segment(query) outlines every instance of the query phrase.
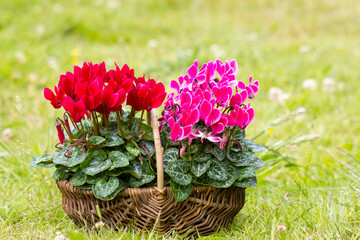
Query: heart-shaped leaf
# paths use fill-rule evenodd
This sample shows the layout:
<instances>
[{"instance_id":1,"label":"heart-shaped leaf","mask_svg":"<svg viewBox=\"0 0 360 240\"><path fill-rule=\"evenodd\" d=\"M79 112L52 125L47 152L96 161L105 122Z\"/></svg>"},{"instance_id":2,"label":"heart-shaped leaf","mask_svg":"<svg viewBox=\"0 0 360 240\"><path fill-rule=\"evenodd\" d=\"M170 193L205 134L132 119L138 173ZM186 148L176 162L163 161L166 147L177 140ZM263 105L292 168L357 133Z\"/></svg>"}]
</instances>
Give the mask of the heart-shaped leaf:
<instances>
[{"instance_id":1,"label":"heart-shaped leaf","mask_svg":"<svg viewBox=\"0 0 360 240\"><path fill-rule=\"evenodd\" d=\"M239 140L237 141L239 142L232 142L231 149L232 151L239 152L244 152L248 151L248 146L247 148L246 140L242 139L241 139Z\"/></svg>"},{"instance_id":2,"label":"heart-shaped leaf","mask_svg":"<svg viewBox=\"0 0 360 240\"><path fill-rule=\"evenodd\" d=\"M102 161L106 159L107 157L107 153L99 149L97 149L95 148L88 151L86 157L82 163L80 165L81 169L87 168L86 167L90 164L88 163L94 159L98 159L96 160Z\"/></svg>"},{"instance_id":3,"label":"heart-shaped leaf","mask_svg":"<svg viewBox=\"0 0 360 240\"><path fill-rule=\"evenodd\" d=\"M210 185L217 188L227 188L231 186L237 179L239 176L239 172L240 172L239 168L236 167L231 164L227 164L226 170L227 168L228 177L225 181L221 181L210 179Z\"/></svg>"},{"instance_id":4,"label":"heart-shaped leaf","mask_svg":"<svg viewBox=\"0 0 360 240\"><path fill-rule=\"evenodd\" d=\"M196 145L191 145L190 149L190 153L193 154L197 152L198 150L198 146Z\"/></svg>"},{"instance_id":5,"label":"heart-shaped leaf","mask_svg":"<svg viewBox=\"0 0 360 240\"><path fill-rule=\"evenodd\" d=\"M124 144L124 142L122 138L116 134L112 133L106 133L105 136L106 140L99 146L102 147L112 147L119 146L123 144Z\"/></svg>"},{"instance_id":6,"label":"heart-shaped leaf","mask_svg":"<svg viewBox=\"0 0 360 240\"><path fill-rule=\"evenodd\" d=\"M239 128L239 127L233 126L237 128L236 129L233 135L233 138L237 140L244 139L245 139L246 135L245 134L245 130Z\"/></svg>"},{"instance_id":7,"label":"heart-shaped leaf","mask_svg":"<svg viewBox=\"0 0 360 240\"><path fill-rule=\"evenodd\" d=\"M99 180L95 185L93 185L92 189L96 198L103 200L107 198L107 197L118 189L119 183L120 183L118 178L116 177L109 177L108 181L107 181L104 179Z\"/></svg>"},{"instance_id":8,"label":"heart-shaped leaf","mask_svg":"<svg viewBox=\"0 0 360 240\"><path fill-rule=\"evenodd\" d=\"M85 159L84 153L82 152L81 147L74 147L72 148L71 149L71 156L72 157L68 158L65 156L66 148L64 148L56 155L54 159L54 163L68 167L73 167L77 165L82 163Z\"/></svg>"},{"instance_id":9,"label":"heart-shaped leaf","mask_svg":"<svg viewBox=\"0 0 360 240\"><path fill-rule=\"evenodd\" d=\"M163 157L164 169L166 169L166 168L169 163L178 159L178 149L174 148L169 148L165 150Z\"/></svg>"},{"instance_id":10,"label":"heart-shaped leaf","mask_svg":"<svg viewBox=\"0 0 360 240\"><path fill-rule=\"evenodd\" d=\"M71 176L70 182L72 185L77 187L79 186L83 186L81 185L85 184L86 180L86 175L83 171L82 172L79 168L72 177Z\"/></svg>"},{"instance_id":11,"label":"heart-shaped leaf","mask_svg":"<svg viewBox=\"0 0 360 240\"><path fill-rule=\"evenodd\" d=\"M202 163L206 162L212 158L212 154L208 153L203 153L195 155L193 159L197 162Z\"/></svg>"},{"instance_id":12,"label":"heart-shaped leaf","mask_svg":"<svg viewBox=\"0 0 360 240\"><path fill-rule=\"evenodd\" d=\"M249 177L251 178L247 178L240 180L242 181L235 181L234 185L238 187L246 188L249 187L256 187L257 185L257 178L255 177Z\"/></svg>"},{"instance_id":13,"label":"heart-shaped leaf","mask_svg":"<svg viewBox=\"0 0 360 240\"><path fill-rule=\"evenodd\" d=\"M254 152L257 153L261 152L267 149L266 147L260 144L254 143L251 139L247 139L245 140L248 147L249 148Z\"/></svg>"},{"instance_id":14,"label":"heart-shaped leaf","mask_svg":"<svg viewBox=\"0 0 360 240\"><path fill-rule=\"evenodd\" d=\"M101 179L106 179L107 177L106 171L102 172L101 172L93 176L87 175L86 178L86 183L91 184L97 184L95 183Z\"/></svg>"},{"instance_id":15,"label":"heart-shaped leaf","mask_svg":"<svg viewBox=\"0 0 360 240\"><path fill-rule=\"evenodd\" d=\"M256 161L257 157L254 153L248 151L246 152L237 152L239 153L233 152L232 151L227 154L229 160L233 162L234 165L239 167L242 166L250 166L252 162Z\"/></svg>"},{"instance_id":16,"label":"heart-shaped leaf","mask_svg":"<svg viewBox=\"0 0 360 240\"><path fill-rule=\"evenodd\" d=\"M53 163L53 160L45 162L42 161L44 160L38 159L41 157L37 156L34 156L31 162L30 163L31 166L34 167L41 167L50 168L55 166L55 163Z\"/></svg>"},{"instance_id":17,"label":"heart-shaped leaf","mask_svg":"<svg viewBox=\"0 0 360 240\"><path fill-rule=\"evenodd\" d=\"M88 164L84 166L85 167L81 169L88 175L93 176L110 168L112 164L112 161L109 159L104 160L104 161L97 159L92 159Z\"/></svg>"},{"instance_id":18,"label":"heart-shaped leaf","mask_svg":"<svg viewBox=\"0 0 360 240\"><path fill-rule=\"evenodd\" d=\"M185 161L190 162L192 157L190 153L189 152L185 152L182 156L181 154L181 159L183 159Z\"/></svg>"},{"instance_id":19,"label":"heart-shaped leaf","mask_svg":"<svg viewBox=\"0 0 360 240\"><path fill-rule=\"evenodd\" d=\"M69 175L65 170L57 168L53 175L53 178L56 180L65 180L67 179Z\"/></svg>"},{"instance_id":20,"label":"heart-shaped leaf","mask_svg":"<svg viewBox=\"0 0 360 240\"><path fill-rule=\"evenodd\" d=\"M105 142L106 140L106 139L100 136L92 136L86 141L90 144L99 145Z\"/></svg>"},{"instance_id":21,"label":"heart-shaped leaf","mask_svg":"<svg viewBox=\"0 0 360 240\"><path fill-rule=\"evenodd\" d=\"M240 180L248 178L252 177L255 177L256 175L255 168L251 166L246 166L248 167L244 167L240 169L239 170L239 177L237 179L238 181L242 181Z\"/></svg>"},{"instance_id":22,"label":"heart-shaped leaf","mask_svg":"<svg viewBox=\"0 0 360 240\"><path fill-rule=\"evenodd\" d=\"M207 145L205 148L205 152L207 153L211 153L213 155L220 161L224 160L224 159L226 155L226 150L224 149L226 148L222 149L216 145Z\"/></svg>"},{"instance_id":23,"label":"heart-shaped leaf","mask_svg":"<svg viewBox=\"0 0 360 240\"><path fill-rule=\"evenodd\" d=\"M151 171L149 166L147 162L143 162L142 167L142 175L140 179L135 178L134 176L130 176L129 181L129 183L130 187L134 188L138 188L143 185L150 182L155 179L155 174Z\"/></svg>"},{"instance_id":24,"label":"heart-shaped leaf","mask_svg":"<svg viewBox=\"0 0 360 240\"><path fill-rule=\"evenodd\" d=\"M187 185L191 183L192 178L190 174L188 174L190 170L190 167L188 163L182 160L176 160L169 163L168 164L165 170L166 173L176 182L182 185Z\"/></svg>"},{"instance_id":25,"label":"heart-shaped leaf","mask_svg":"<svg viewBox=\"0 0 360 240\"><path fill-rule=\"evenodd\" d=\"M213 160L213 162L207 172L207 174L210 178L215 180L224 181L227 179L228 175L226 168L224 163L219 161Z\"/></svg>"},{"instance_id":26,"label":"heart-shaped leaf","mask_svg":"<svg viewBox=\"0 0 360 240\"><path fill-rule=\"evenodd\" d=\"M202 162L193 161L191 165L191 172L197 177L199 177L205 173L209 167L212 162L211 159L210 161Z\"/></svg>"},{"instance_id":27,"label":"heart-shaped leaf","mask_svg":"<svg viewBox=\"0 0 360 240\"><path fill-rule=\"evenodd\" d=\"M183 185L179 184L176 182L172 180L171 179L170 184L171 190L176 201L181 202L187 199L192 192L193 188L193 186L191 183L187 185Z\"/></svg>"},{"instance_id":28,"label":"heart-shaped leaf","mask_svg":"<svg viewBox=\"0 0 360 240\"><path fill-rule=\"evenodd\" d=\"M130 153L135 156L138 156L140 153L140 151L138 146L134 140L131 140L126 146L126 150Z\"/></svg>"},{"instance_id":29,"label":"heart-shaped leaf","mask_svg":"<svg viewBox=\"0 0 360 240\"><path fill-rule=\"evenodd\" d=\"M155 146L153 142L147 141L142 141L137 145L139 145L139 149L141 153L145 156L148 156L148 153L151 158L154 155L155 151ZM145 149L142 148L144 147ZM145 150L146 148L146 152Z\"/></svg>"},{"instance_id":30,"label":"heart-shaped leaf","mask_svg":"<svg viewBox=\"0 0 360 240\"><path fill-rule=\"evenodd\" d=\"M108 156L109 158L113 163L110 169L111 170L112 170L116 168L125 167L129 165L129 161L126 155L123 153L119 151L111 151Z\"/></svg>"},{"instance_id":31,"label":"heart-shaped leaf","mask_svg":"<svg viewBox=\"0 0 360 240\"><path fill-rule=\"evenodd\" d=\"M142 167L140 162L137 158L136 160L132 160L128 166L123 168L117 168L110 171L109 175L112 176L118 176L122 174L130 174L135 177L135 178L140 179L142 175Z\"/></svg>"}]
</instances>

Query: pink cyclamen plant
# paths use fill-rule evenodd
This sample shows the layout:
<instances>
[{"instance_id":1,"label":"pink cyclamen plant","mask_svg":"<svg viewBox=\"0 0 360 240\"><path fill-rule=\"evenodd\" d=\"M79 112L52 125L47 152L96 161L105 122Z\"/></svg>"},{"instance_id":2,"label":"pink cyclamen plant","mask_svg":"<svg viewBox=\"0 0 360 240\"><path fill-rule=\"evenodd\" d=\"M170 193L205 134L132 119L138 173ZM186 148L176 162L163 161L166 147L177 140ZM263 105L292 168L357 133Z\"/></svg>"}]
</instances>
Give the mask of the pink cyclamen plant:
<instances>
[{"instance_id":1,"label":"pink cyclamen plant","mask_svg":"<svg viewBox=\"0 0 360 240\"><path fill-rule=\"evenodd\" d=\"M162 128L167 123L171 130L170 135L173 142L177 142L186 139L190 142L195 138L201 138L202 143L206 139L212 142L220 142L220 148L224 148L237 127L244 129L253 121L255 113L254 109L249 104L245 104L247 99L251 99L259 92L259 84L258 80L254 81L250 75L248 86L243 82L236 79L236 74L238 70L238 65L236 60L228 60L224 63L218 59L215 61L210 61L206 63L199 69L199 65L197 60L188 68L188 74L178 77L178 81L172 80L170 86L177 92L168 95L167 100L164 105L165 107L162 118L160 118Z\"/></svg>"}]
</instances>

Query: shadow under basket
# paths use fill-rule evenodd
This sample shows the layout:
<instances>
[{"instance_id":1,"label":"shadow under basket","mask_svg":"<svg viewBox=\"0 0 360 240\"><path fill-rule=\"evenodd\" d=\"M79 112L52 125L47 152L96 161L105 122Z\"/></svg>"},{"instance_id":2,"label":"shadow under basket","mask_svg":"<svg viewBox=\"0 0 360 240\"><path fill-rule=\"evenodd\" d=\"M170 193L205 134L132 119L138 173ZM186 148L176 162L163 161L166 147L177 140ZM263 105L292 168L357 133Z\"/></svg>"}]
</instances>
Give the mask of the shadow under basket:
<instances>
[{"instance_id":1,"label":"shadow under basket","mask_svg":"<svg viewBox=\"0 0 360 240\"><path fill-rule=\"evenodd\" d=\"M218 232L220 228L227 228L237 213L241 210L244 205L245 197L245 189L233 186L229 188L216 188L208 186L194 186L192 193L184 202L177 202L174 197L169 186L164 186L164 178L163 149L161 145L158 123L155 109L151 109L151 116L156 154L157 178L157 187L141 188L127 188L120 192L113 200L107 201L100 200L96 198L91 190L83 190L72 186L68 180L61 180L56 182L59 189L62 193L62 202L63 208L69 217L79 226L86 226L91 227L100 221L100 217L97 212L96 206L98 206L101 214L101 221L108 227L117 228L124 226L129 226L142 231L154 229L156 232L163 233L174 231L182 235L192 236L196 237L199 235L205 236Z\"/></svg>"},{"instance_id":2,"label":"shadow under basket","mask_svg":"<svg viewBox=\"0 0 360 240\"><path fill-rule=\"evenodd\" d=\"M153 229L158 232L163 233L174 231L182 235L193 236L195 237L199 235L204 236L218 232L222 228L227 228L235 216L243 207L245 198L245 189L237 187L232 187L224 189L205 186L195 186L191 195L184 202L177 202L173 196L170 187L166 186L162 189L156 187L148 188L128 188L121 191L115 199L108 201L100 200L96 198L91 190L83 190L72 186L68 180L61 180L56 182L59 189L62 193L62 202L63 208L67 214L79 227L86 226L91 227L100 221L96 208L98 204L101 213L102 221L107 227L118 228L124 226L130 226L142 231Z\"/></svg>"}]
</instances>

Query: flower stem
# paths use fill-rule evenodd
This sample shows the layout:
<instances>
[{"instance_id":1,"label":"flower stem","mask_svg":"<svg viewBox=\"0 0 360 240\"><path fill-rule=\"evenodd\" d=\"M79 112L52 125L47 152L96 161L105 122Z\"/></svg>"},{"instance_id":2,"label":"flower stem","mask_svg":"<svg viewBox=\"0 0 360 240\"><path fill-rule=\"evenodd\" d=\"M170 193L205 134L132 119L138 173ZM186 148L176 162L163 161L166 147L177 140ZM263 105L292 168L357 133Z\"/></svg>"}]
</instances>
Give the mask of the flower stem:
<instances>
[{"instance_id":1,"label":"flower stem","mask_svg":"<svg viewBox=\"0 0 360 240\"><path fill-rule=\"evenodd\" d=\"M131 131L132 127L132 118L134 117L135 113L135 111L133 107L132 107L130 115L129 126L129 131Z\"/></svg>"},{"instance_id":2,"label":"flower stem","mask_svg":"<svg viewBox=\"0 0 360 240\"><path fill-rule=\"evenodd\" d=\"M94 129L96 137L97 136L99 136L99 128L96 118L97 118L94 112L90 112L91 118L92 116L92 121L94 125Z\"/></svg>"},{"instance_id":3,"label":"flower stem","mask_svg":"<svg viewBox=\"0 0 360 240\"><path fill-rule=\"evenodd\" d=\"M142 110L140 121L138 128L140 131L141 129L142 123L144 112L146 110Z\"/></svg>"},{"instance_id":4,"label":"flower stem","mask_svg":"<svg viewBox=\"0 0 360 240\"><path fill-rule=\"evenodd\" d=\"M84 127L82 123L82 121L80 121L80 123L82 130L85 142L88 141L86 139L86 135Z\"/></svg>"},{"instance_id":5,"label":"flower stem","mask_svg":"<svg viewBox=\"0 0 360 240\"><path fill-rule=\"evenodd\" d=\"M124 133L122 129L121 123L120 112L118 111L116 111L117 120L118 124L118 126L122 139L125 141Z\"/></svg>"},{"instance_id":6,"label":"flower stem","mask_svg":"<svg viewBox=\"0 0 360 240\"><path fill-rule=\"evenodd\" d=\"M231 136L232 137L236 129L236 125L235 127L234 125L231 131L228 139L230 140L226 143L226 148L231 140Z\"/></svg>"},{"instance_id":7,"label":"flower stem","mask_svg":"<svg viewBox=\"0 0 360 240\"><path fill-rule=\"evenodd\" d=\"M103 120L107 129L108 133L110 131L109 127L109 123L107 118L106 115L106 108L104 102L103 105Z\"/></svg>"},{"instance_id":8,"label":"flower stem","mask_svg":"<svg viewBox=\"0 0 360 240\"><path fill-rule=\"evenodd\" d=\"M72 134L70 128L69 130L66 124L63 120L58 117L56 119L60 121L60 122L64 128L68 135L71 140L72 142L74 138Z\"/></svg>"},{"instance_id":9,"label":"flower stem","mask_svg":"<svg viewBox=\"0 0 360 240\"><path fill-rule=\"evenodd\" d=\"M65 114L67 114L69 117L74 127L80 132L80 130L78 126L73 120L70 113L66 111Z\"/></svg>"}]
</instances>

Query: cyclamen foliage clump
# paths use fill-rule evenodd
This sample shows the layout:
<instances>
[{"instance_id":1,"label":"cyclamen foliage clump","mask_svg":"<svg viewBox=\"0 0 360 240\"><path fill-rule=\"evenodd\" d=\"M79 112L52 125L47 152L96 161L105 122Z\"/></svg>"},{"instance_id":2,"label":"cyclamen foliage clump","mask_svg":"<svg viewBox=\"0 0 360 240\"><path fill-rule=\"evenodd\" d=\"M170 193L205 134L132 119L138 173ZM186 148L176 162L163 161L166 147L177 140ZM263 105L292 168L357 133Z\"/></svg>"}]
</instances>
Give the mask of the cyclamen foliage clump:
<instances>
[{"instance_id":1,"label":"cyclamen foliage clump","mask_svg":"<svg viewBox=\"0 0 360 240\"><path fill-rule=\"evenodd\" d=\"M228 60L223 64L220 59L203 64L200 70L197 59L188 69L188 74L178 77L178 81L171 81L171 86L176 92L168 95L162 118L160 118L165 147L164 161L166 176L176 199L180 201L185 200L191 193L194 185L208 185L219 188L227 188L232 186L243 187L252 187L257 185L255 169L264 165L263 161L258 158L254 152L260 152L266 148L249 139L245 139L245 130L254 119L255 111L246 101L253 98L259 91L259 81L254 81L250 75L249 85L235 79L238 68L236 60Z\"/></svg>"}]
</instances>

